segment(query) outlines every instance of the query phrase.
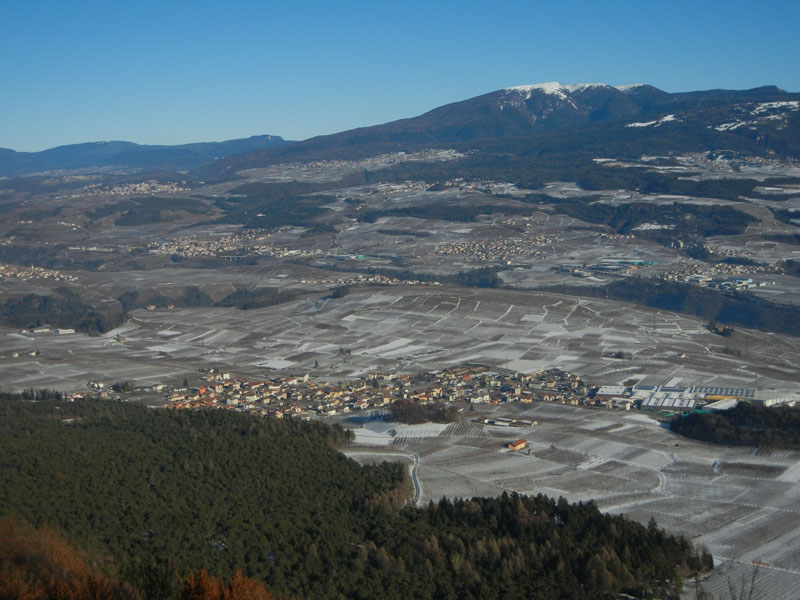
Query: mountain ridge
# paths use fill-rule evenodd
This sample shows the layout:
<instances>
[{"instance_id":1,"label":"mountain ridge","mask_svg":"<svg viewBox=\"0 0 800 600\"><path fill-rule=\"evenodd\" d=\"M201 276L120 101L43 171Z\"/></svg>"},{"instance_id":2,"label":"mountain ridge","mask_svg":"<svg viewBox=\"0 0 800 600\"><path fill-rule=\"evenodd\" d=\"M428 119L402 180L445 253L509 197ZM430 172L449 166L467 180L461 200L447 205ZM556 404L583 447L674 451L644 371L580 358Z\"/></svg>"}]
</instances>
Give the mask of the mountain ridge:
<instances>
[{"instance_id":1,"label":"mountain ridge","mask_svg":"<svg viewBox=\"0 0 800 600\"><path fill-rule=\"evenodd\" d=\"M176 145L149 145L117 140L88 142L58 146L37 152L18 152L12 149L0 148L0 176L20 176L52 171L114 168L128 170L156 169L189 170L219 158L289 143L280 136L272 135L256 135L246 138L241 138L217 142L199 142Z\"/></svg>"},{"instance_id":2,"label":"mountain ridge","mask_svg":"<svg viewBox=\"0 0 800 600\"><path fill-rule=\"evenodd\" d=\"M556 81L513 86L437 107L420 115L291 142L278 136L264 135L221 142L200 142L173 146L143 145L122 141L92 142L62 146L31 154L0 148L0 176L12 177L57 171L121 170L130 172L153 170L189 171L204 180L233 179L239 171L279 163L335 159L358 159L387 152L412 151L445 145L468 150L490 143L517 140L549 139L564 147L585 136L612 145L630 141L629 127L640 128L639 144L642 134L656 141L668 125L672 139L677 152L702 150L707 146L725 147L725 140L714 134L713 145L707 130L714 130L730 141L730 148L800 157L800 96L772 85L743 90L719 89L670 93L644 83L613 85L602 83L563 84Z\"/></svg>"},{"instance_id":3,"label":"mountain ridge","mask_svg":"<svg viewBox=\"0 0 800 600\"><path fill-rule=\"evenodd\" d=\"M649 123L672 114L671 126L684 128L693 139L693 149L702 143L704 128L728 123L740 112L768 103L800 103L800 95L784 91L774 86L764 86L747 90L712 90L671 94L647 84L616 86L605 84L564 84L549 82L510 87L438 107L417 116L299 141L276 148L260 150L231 157L200 169L197 173L206 178L224 178L234 176L237 171L278 163L332 158L353 159L386 152L411 151L440 145L477 144L492 140L530 137L545 133L562 132L567 137L599 125L610 125L609 144L625 136L624 125L642 120ZM771 131L780 125L776 119L781 115L774 115L773 122L757 123L762 129ZM740 137L748 131L741 129L731 133ZM777 132L784 146L785 133Z\"/></svg>"}]
</instances>

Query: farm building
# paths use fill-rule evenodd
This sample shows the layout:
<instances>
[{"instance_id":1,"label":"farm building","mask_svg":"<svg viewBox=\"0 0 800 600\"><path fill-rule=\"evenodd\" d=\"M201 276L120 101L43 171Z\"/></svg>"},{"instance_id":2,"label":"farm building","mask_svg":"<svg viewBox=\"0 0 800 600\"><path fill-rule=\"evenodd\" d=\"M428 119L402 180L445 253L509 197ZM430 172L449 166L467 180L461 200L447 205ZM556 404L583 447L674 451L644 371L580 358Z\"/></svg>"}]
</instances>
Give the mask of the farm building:
<instances>
[{"instance_id":1,"label":"farm building","mask_svg":"<svg viewBox=\"0 0 800 600\"><path fill-rule=\"evenodd\" d=\"M517 451L523 449L527 447L527 440L521 439L506 444L506 448L507 448L513 451Z\"/></svg>"}]
</instances>

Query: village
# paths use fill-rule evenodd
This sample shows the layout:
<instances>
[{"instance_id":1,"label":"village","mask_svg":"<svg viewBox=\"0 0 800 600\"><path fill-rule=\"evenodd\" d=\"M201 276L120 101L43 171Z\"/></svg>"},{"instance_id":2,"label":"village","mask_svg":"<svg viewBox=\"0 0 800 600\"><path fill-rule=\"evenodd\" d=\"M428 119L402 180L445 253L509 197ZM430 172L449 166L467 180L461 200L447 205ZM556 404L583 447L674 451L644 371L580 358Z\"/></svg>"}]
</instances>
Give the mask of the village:
<instances>
[{"instance_id":1,"label":"village","mask_svg":"<svg viewBox=\"0 0 800 600\"><path fill-rule=\"evenodd\" d=\"M317 249L309 251L282 247L276 247L266 241L271 237L266 230L258 229L244 229L234 234L218 237L214 239L200 239L194 236L180 237L164 243L152 242L147 246L151 254L186 257L233 257L247 255L256 255L282 258L291 257L304 257L321 255L322 251Z\"/></svg>"},{"instance_id":2,"label":"village","mask_svg":"<svg viewBox=\"0 0 800 600\"><path fill-rule=\"evenodd\" d=\"M92 184L81 190L81 196L91 195L106 196L123 196L136 195L169 194L189 191L185 180L178 184L171 182L162 182L152 179L147 181L126 183L110 186L103 185L102 183Z\"/></svg>"},{"instance_id":3,"label":"village","mask_svg":"<svg viewBox=\"0 0 800 600\"><path fill-rule=\"evenodd\" d=\"M197 382L191 384L187 379L182 386L155 385L141 391L162 394L163 401L160 406L171 409L219 408L278 418L293 416L303 418L324 417L371 409L386 409L396 402L406 402L424 404L440 402L461 404L462 411L471 404L496 404L508 402L530 403L535 400L576 405L593 403L587 396L591 391L580 377L557 368L552 368L526 374L516 373L500 374L482 366L460 366L421 374L373 373L353 381L336 384L312 379L309 374L251 380L212 368L204 368ZM88 383L89 393L70 393L71 400L86 396L126 400L126 394L135 390L128 382L109 385L98 381Z\"/></svg>"},{"instance_id":4,"label":"village","mask_svg":"<svg viewBox=\"0 0 800 600\"><path fill-rule=\"evenodd\" d=\"M531 256L542 257L546 255L539 248L553 243L553 238L543 235L536 235L523 238L514 237L497 240L483 240L468 242L459 242L441 245L436 247L435 252L442 255L466 255L468 259L479 262L494 262L499 261L510 265L514 257L521 256Z\"/></svg>"},{"instance_id":5,"label":"village","mask_svg":"<svg viewBox=\"0 0 800 600\"><path fill-rule=\"evenodd\" d=\"M27 267L23 266L4 263L0 263L0 278L12 278L24 281L40 279L47 279L57 281L76 281L77 277L73 275L64 273L56 269L51 269L42 267L32 266Z\"/></svg>"},{"instance_id":6,"label":"village","mask_svg":"<svg viewBox=\"0 0 800 600\"><path fill-rule=\"evenodd\" d=\"M427 405L444 404L456 407L459 413L479 405L496 406L507 403L551 402L567 405L623 410L637 409L667 416L698 409L723 411L741 401L757 402L765 405L794 404L800 400L800 393L742 387L696 386L590 386L579 376L555 367L524 373L500 373L480 365L464 365L416 374L376 373L336 384L312 378L309 374L275 377L258 380L251 380L212 368L203 368L197 382L191 383L186 378L181 386L155 385L144 391L162 394L161 407L174 410L212 408L230 410L273 418L296 417L300 418L327 417L368 410L386 410L396 403ZM101 382L89 382L90 395L103 398L126 400L126 393L136 391L128 381L107 386ZM492 419L486 423L501 426L514 426L513 419ZM75 393L70 398L83 397L84 393Z\"/></svg>"},{"instance_id":7,"label":"village","mask_svg":"<svg viewBox=\"0 0 800 600\"><path fill-rule=\"evenodd\" d=\"M741 291L753 288L766 286L768 282L764 280L754 280L752 275L766 275L780 272L779 268L763 264L740 264L723 262L709 263L698 262L681 269L659 273L656 278L668 281L678 281L716 289L725 290L732 289Z\"/></svg>"},{"instance_id":8,"label":"village","mask_svg":"<svg viewBox=\"0 0 800 600\"><path fill-rule=\"evenodd\" d=\"M364 285L364 286L375 285L398 286L440 286L442 282L436 281L426 281L399 279L378 274L370 275L363 275L359 274L348 277L340 277L324 279L301 279L298 283L311 285L332 284L346 287Z\"/></svg>"}]
</instances>

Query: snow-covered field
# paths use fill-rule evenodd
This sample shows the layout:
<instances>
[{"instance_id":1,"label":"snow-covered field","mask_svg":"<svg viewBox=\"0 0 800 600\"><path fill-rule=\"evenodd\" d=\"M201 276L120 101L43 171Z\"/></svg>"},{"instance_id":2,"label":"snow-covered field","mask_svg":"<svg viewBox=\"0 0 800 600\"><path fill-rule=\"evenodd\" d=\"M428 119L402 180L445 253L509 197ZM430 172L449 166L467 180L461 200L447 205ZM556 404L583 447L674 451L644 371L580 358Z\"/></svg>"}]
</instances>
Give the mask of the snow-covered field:
<instances>
[{"instance_id":1,"label":"snow-covered field","mask_svg":"<svg viewBox=\"0 0 800 600\"><path fill-rule=\"evenodd\" d=\"M539 403L525 409L520 406L484 407L478 414L536 419L540 425L528 428L500 428L467 421L448 426L405 426L381 422L380 429L397 431L397 436L387 436L372 447L371 433L357 429L357 453L373 451L372 460L387 452L419 457L420 504L441 498L499 494L503 491L566 497L569 501L595 501L602 511L626 515L645 524L652 517L668 531L682 534L709 548L719 566L702 584L718 598L727 597L729 580L739 587L743 578L749 583L756 561L758 565L754 599L794 599L800 586L800 484L796 473L800 472L800 452L757 452L750 448L726 448L697 443L675 435L642 414L580 408ZM528 449L515 452L505 449L504 443L521 438L528 439ZM687 597L694 598L694 590L687 590Z\"/></svg>"},{"instance_id":2,"label":"snow-covered field","mask_svg":"<svg viewBox=\"0 0 800 600\"><path fill-rule=\"evenodd\" d=\"M132 381L136 384L179 383L184 375L212 365L257 378L278 371L338 379L388 371L415 372L471 362L523 372L552 366L575 372L594 385L618 385L630 379L653 385L709 384L758 386L788 389L800 382L800 339L741 329L725 340L710 333L699 319L602 299L578 299L555 294L493 290L404 287L354 289L344 300L325 300L313 297L263 309L243 311L231 308L182 309L167 311L134 311L132 320L104 337L36 335L6 329L0 336L0 382L6 390L33 386L84 389L87 380ZM740 352L740 356L722 353L723 345ZM631 359L607 358L621 350Z\"/></svg>"}]
</instances>

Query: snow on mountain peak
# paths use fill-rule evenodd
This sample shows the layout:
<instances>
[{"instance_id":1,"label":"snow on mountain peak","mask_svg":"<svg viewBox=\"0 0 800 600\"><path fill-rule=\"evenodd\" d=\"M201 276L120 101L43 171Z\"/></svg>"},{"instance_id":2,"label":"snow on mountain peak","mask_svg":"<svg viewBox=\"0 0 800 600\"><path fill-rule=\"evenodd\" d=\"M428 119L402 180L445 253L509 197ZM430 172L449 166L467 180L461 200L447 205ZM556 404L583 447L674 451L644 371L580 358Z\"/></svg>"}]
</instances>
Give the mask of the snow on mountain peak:
<instances>
[{"instance_id":1,"label":"snow on mountain peak","mask_svg":"<svg viewBox=\"0 0 800 600\"><path fill-rule=\"evenodd\" d=\"M516 86L505 88L505 92L517 92L526 96L526 99L530 97L532 91L541 91L547 94L563 97L566 86L558 82L547 82L543 83Z\"/></svg>"},{"instance_id":2,"label":"snow on mountain peak","mask_svg":"<svg viewBox=\"0 0 800 600\"><path fill-rule=\"evenodd\" d=\"M573 93L576 92L580 92L588 89L597 88L603 88L612 87L607 84L597 82L599 83L593 83L573 84L565 86L568 91Z\"/></svg>"},{"instance_id":3,"label":"snow on mountain peak","mask_svg":"<svg viewBox=\"0 0 800 600\"><path fill-rule=\"evenodd\" d=\"M502 90L508 93L515 92L524 96L526 100L531 97L532 92L539 91L565 99L567 94L579 92L594 88L612 88L608 84L600 83L562 84L558 82L545 82L541 83L509 87ZM634 84L630 86L616 86L616 89L623 91L641 84Z\"/></svg>"},{"instance_id":4,"label":"snow on mountain peak","mask_svg":"<svg viewBox=\"0 0 800 600\"><path fill-rule=\"evenodd\" d=\"M633 83L635 84L629 84L614 86L617 90L624 92L627 92L632 90L638 87L643 87L647 84L637 83Z\"/></svg>"}]
</instances>

